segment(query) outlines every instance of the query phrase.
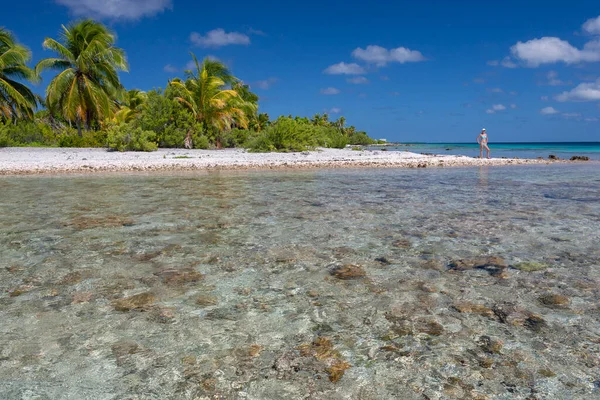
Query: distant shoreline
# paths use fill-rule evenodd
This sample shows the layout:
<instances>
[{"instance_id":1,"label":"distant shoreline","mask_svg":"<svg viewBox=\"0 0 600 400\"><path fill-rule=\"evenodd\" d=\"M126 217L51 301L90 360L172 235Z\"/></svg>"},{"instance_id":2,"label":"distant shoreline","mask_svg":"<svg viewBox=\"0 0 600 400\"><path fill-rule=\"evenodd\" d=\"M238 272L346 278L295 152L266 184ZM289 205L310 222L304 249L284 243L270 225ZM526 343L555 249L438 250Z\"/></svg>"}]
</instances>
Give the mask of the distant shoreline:
<instances>
[{"instance_id":1,"label":"distant shoreline","mask_svg":"<svg viewBox=\"0 0 600 400\"><path fill-rule=\"evenodd\" d=\"M246 170L340 168L416 168L470 166L493 166L539 164L547 164L566 161L553 161L537 159L507 159L493 158L489 160L463 156L427 155L405 152L394 152L371 150L333 149L319 149L314 151L298 153L250 153L240 149L208 150L160 149L154 152L115 152L91 148L1 148L0 153L0 175L24 175L66 173L88 173L130 171L179 171L202 170Z\"/></svg>"}]
</instances>

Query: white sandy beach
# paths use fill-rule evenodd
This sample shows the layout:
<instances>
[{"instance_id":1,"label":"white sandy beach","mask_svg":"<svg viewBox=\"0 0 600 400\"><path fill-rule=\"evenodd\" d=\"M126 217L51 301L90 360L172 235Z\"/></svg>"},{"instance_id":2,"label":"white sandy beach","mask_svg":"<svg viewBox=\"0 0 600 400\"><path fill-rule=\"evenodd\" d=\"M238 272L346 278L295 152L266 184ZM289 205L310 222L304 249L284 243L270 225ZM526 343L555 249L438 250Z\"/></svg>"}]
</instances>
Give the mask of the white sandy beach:
<instances>
[{"instance_id":1,"label":"white sandy beach","mask_svg":"<svg viewBox=\"0 0 600 400\"><path fill-rule=\"evenodd\" d=\"M161 149L154 152L122 152L108 151L104 149L75 148L1 148L0 153L0 175L79 172L189 170L234 169L275 169L298 168L348 168L371 167L400 167L413 168L463 166L535 164L547 163L550 161L535 159L479 159L463 156L436 156L394 151L338 149L319 149L315 151L296 153L249 153L241 149L209 150Z\"/></svg>"}]
</instances>

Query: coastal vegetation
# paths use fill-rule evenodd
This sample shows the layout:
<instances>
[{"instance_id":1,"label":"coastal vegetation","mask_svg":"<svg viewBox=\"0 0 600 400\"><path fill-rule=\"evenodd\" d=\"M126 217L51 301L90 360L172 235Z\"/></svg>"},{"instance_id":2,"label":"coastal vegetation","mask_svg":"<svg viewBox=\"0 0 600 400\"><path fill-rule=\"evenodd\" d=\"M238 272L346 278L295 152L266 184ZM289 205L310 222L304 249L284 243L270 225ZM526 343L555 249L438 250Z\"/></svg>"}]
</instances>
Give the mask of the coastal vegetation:
<instances>
[{"instance_id":1,"label":"coastal vegetation","mask_svg":"<svg viewBox=\"0 0 600 400\"><path fill-rule=\"evenodd\" d=\"M230 147L243 147L255 152L287 151L303 151L318 147L342 148L349 144L364 145L377 143L366 134L347 124L344 116L332 122L327 114L317 114L311 118L286 116L271 120L268 114L259 112L259 97L222 62L209 58L201 61L192 53L193 68L184 72L184 78L174 77L168 81L164 89L158 88L146 92L136 89L127 90L120 81L119 73L129 70L125 51L117 46L115 34L103 24L89 19L63 26L58 39L46 38L43 43L44 48L55 53L53 57L43 59L33 68L27 65L31 60L31 51L18 43L12 33L0 27L0 147L14 146L65 147L101 147L121 151L152 151L159 147L172 148L180 147L201 149ZM28 85L41 81L41 73L52 70L57 74L49 81L44 97L35 94Z\"/></svg>"}]
</instances>

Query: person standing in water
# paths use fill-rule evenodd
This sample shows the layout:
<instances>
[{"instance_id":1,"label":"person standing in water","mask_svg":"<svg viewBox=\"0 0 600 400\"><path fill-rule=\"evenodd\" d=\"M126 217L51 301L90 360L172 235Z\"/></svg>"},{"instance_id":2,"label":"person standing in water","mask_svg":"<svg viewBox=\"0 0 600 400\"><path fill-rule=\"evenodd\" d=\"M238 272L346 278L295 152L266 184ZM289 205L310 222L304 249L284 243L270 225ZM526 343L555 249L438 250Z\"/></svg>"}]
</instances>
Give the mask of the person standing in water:
<instances>
[{"instance_id":1,"label":"person standing in water","mask_svg":"<svg viewBox=\"0 0 600 400\"><path fill-rule=\"evenodd\" d=\"M478 136L476 140L477 142L480 146L480 154L479 158L483 158L483 151L485 148L486 152L487 158L490 159L490 150L488 146L488 138L485 127L480 134Z\"/></svg>"}]
</instances>

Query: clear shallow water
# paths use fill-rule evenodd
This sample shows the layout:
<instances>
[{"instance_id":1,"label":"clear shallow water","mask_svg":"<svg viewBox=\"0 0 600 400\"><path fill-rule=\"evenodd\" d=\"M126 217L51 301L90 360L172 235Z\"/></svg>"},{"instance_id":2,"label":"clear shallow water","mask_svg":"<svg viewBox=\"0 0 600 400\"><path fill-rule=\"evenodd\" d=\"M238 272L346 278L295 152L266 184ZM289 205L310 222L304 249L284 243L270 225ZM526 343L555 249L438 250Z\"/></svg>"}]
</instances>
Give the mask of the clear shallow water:
<instances>
[{"instance_id":1,"label":"clear shallow water","mask_svg":"<svg viewBox=\"0 0 600 400\"><path fill-rule=\"evenodd\" d=\"M0 398L7 399L447 399L588 399L600 396L600 284L600 174L596 164L544 166L410 170L326 170L301 172L33 177L4 177L0 178ZM502 257L508 265L537 261L540 271L528 272L514 268L451 270L452 261L484 256ZM360 267L366 276L345 280L332 275L336 267L349 264Z\"/></svg>"},{"instance_id":2,"label":"clear shallow water","mask_svg":"<svg viewBox=\"0 0 600 400\"><path fill-rule=\"evenodd\" d=\"M562 159L570 159L573 155L586 156L593 160L600 160L600 142L567 142L561 143L557 142L543 143L499 143L489 142L492 157L504 157L535 158L540 157L547 158L551 153ZM421 152L448 155L464 155L474 157L479 157L479 144L475 143L434 143L428 144L422 143L408 144L397 146L387 146L388 150L408 151L420 153Z\"/></svg>"}]
</instances>

